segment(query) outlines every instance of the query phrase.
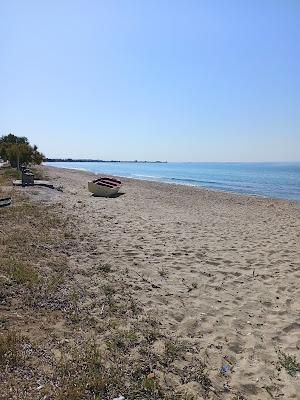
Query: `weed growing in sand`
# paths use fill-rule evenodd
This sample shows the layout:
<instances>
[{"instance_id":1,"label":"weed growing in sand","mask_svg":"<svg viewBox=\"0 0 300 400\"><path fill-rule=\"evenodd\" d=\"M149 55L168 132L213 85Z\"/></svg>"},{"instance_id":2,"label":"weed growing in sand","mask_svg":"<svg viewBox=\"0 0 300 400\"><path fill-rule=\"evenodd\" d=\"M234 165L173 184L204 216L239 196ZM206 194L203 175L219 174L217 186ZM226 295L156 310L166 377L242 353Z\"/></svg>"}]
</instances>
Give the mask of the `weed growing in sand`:
<instances>
[{"instance_id":1,"label":"weed growing in sand","mask_svg":"<svg viewBox=\"0 0 300 400\"><path fill-rule=\"evenodd\" d=\"M107 347L112 351L123 350L127 350L131 347L137 344L138 338L136 334L133 330L125 331L117 330L119 331L115 331L107 342Z\"/></svg>"},{"instance_id":2,"label":"weed growing in sand","mask_svg":"<svg viewBox=\"0 0 300 400\"><path fill-rule=\"evenodd\" d=\"M114 304L113 298L114 300L115 289L112 284L106 284L102 286L102 289L106 298L107 302L109 305L112 312L115 311L117 311L117 309L120 309L120 305L115 303Z\"/></svg>"},{"instance_id":3,"label":"weed growing in sand","mask_svg":"<svg viewBox=\"0 0 300 400\"><path fill-rule=\"evenodd\" d=\"M150 327L144 333L143 331L144 337L148 343L148 344L152 344L161 336L160 332L156 328Z\"/></svg>"},{"instance_id":4,"label":"weed growing in sand","mask_svg":"<svg viewBox=\"0 0 300 400\"><path fill-rule=\"evenodd\" d=\"M296 356L292 356L285 353L279 350L278 352L279 364L282 367L286 370L288 374L294 377L299 371L300 373L300 363L296 361Z\"/></svg>"},{"instance_id":5,"label":"weed growing in sand","mask_svg":"<svg viewBox=\"0 0 300 400\"><path fill-rule=\"evenodd\" d=\"M55 399L60 400L69 399L76 400L80 400L87 397L85 395L87 391L93 395L93 398L101 394L102 395L104 390L108 383L104 367L103 367L101 355L94 341L93 340L73 351L71 360L63 359L62 363L59 365L58 372L59 389L56 395Z\"/></svg>"},{"instance_id":6,"label":"weed growing in sand","mask_svg":"<svg viewBox=\"0 0 300 400\"><path fill-rule=\"evenodd\" d=\"M245 396L244 398L244 395L240 393L237 393L233 399L234 400L247 400Z\"/></svg>"},{"instance_id":7,"label":"weed growing in sand","mask_svg":"<svg viewBox=\"0 0 300 400\"><path fill-rule=\"evenodd\" d=\"M144 377L144 378L142 382L142 386L147 392L151 393L155 393L159 392L159 386L155 376L155 374L151 373Z\"/></svg>"},{"instance_id":8,"label":"weed growing in sand","mask_svg":"<svg viewBox=\"0 0 300 400\"><path fill-rule=\"evenodd\" d=\"M168 272L164 269L162 268L158 270L159 275L163 278L167 278L168 274Z\"/></svg>"},{"instance_id":9,"label":"weed growing in sand","mask_svg":"<svg viewBox=\"0 0 300 400\"><path fill-rule=\"evenodd\" d=\"M180 357L185 350L185 345L177 340L167 339L165 342L165 360L169 363L173 362L176 359Z\"/></svg>"},{"instance_id":10,"label":"weed growing in sand","mask_svg":"<svg viewBox=\"0 0 300 400\"><path fill-rule=\"evenodd\" d=\"M61 285L65 282L65 278L63 274L61 273L54 273L53 275L48 278L47 283L46 290L51 293L52 293L56 292Z\"/></svg>"},{"instance_id":11,"label":"weed growing in sand","mask_svg":"<svg viewBox=\"0 0 300 400\"><path fill-rule=\"evenodd\" d=\"M160 323L155 319L150 316L145 316L143 317L137 321L136 326L136 330L139 330L141 334L144 338L148 344L152 344L161 337L162 337L162 333L160 331Z\"/></svg>"},{"instance_id":12,"label":"weed growing in sand","mask_svg":"<svg viewBox=\"0 0 300 400\"><path fill-rule=\"evenodd\" d=\"M71 314L71 319L73 323L79 322L80 318L79 317L80 313L79 306L79 296L75 288L73 288L70 294L69 298L70 302Z\"/></svg>"},{"instance_id":13,"label":"weed growing in sand","mask_svg":"<svg viewBox=\"0 0 300 400\"><path fill-rule=\"evenodd\" d=\"M71 360L66 360L61 364L57 370L58 375L57 378L58 389L55 400L62 400L66 398L74 400L91 399L110 399L118 397L122 392L127 398L126 393L130 394L130 399L135 400L143 399L147 400L170 399L164 396L154 375L149 373L150 369L139 361L129 360L126 356L123 348L117 348L112 351L109 356L110 362L108 363L97 347L95 341L90 341L73 352ZM132 339L132 332L129 331L125 332L118 332L117 335L130 340Z\"/></svg>"},{"instance_id":14,"label":"weed growing in sand","mask_svg":"<svg viewBox=\"0 0 300 400\"><path fill-rule=\"evenodd\" d=\"M197 365L185 367L183 371L184 378L183 380L185 383L190 381L194 381L199 383L206 393L207 392L209 391L212 385L210 378L209 378L207 369L204 363L198 361Z\"/></svg>"},{"instance_id":15,"label":"weed growing in sand","mask_svg":"<svg viewBox=\"0 0 300 400\"><path fill-rule=\"evenodd\" d=\"M196 398L193 394L185 393L183 394L175 395L174 400L176 399L177 400L196 400Z\"/></svg>"},{"instance_id":16,"label":"weed growing in sand","mask_svg":"<svg viewBox=\"0 0 300 400\"><path fill-rule=\"evenodd\" d=\"M22 360L22 356L21 339L20 335L13 331L8 331L0 335L0 365L5 365L14 366L18 364Z\"/></svg>"},{"instance_id":17,"label":"weed growing in sand","mask_svg":"<svg viewBox=\"0 0 300 400\"><path fill-rule=\"evenodd\" d=\"M107 285L103 285L102 289L103 289L104 294L109 298L110 298L115 294L115 290L113 286L110 284L105 284Z\"/></svg>"},{"instance_id":18,"label":"weed growing in sand","mask_svg":"<svg viewBox=\"0 0 300 400\"><path fill-rule=\"evenodd\" d=\"M32 267L20 261L17 261L13 259L9 259L7 262L7 269L10 276L12 280L18 284L23 284L32 287L38 284L40 279L39 280L39 275L37 271Z\"/></svg>"},{"instance_id":19,"label":"weed growing in sand","mask_svg":"<svg viewBox=\"0 0 300 400\"><path fill-rule=\"evenodd\" d=\"M19 174L17 170L17 169L8 166L6 167L2 167L0 171L0 185L5 185L9 184L11 180L20 178L19 177Z\"/></svg>"},{"instance_id":20,"label":"weed growing in sand","mask_svg":"<svg viewBox=\"0 0 300 400\"><path fill-rule=\"evenodd\" d=\"M108 273L112 272L112 268L110 264L106 263L104 264L102 264L97 267L97 268L99 272Z\"/></svg>"},{"instance_id":21,"label":"weed growing in sand","mask_svg":"<svg viewBox=\"0 0 300 400\"><path fill-rule=\"evenodd\" d=\"M136 300L131 296L129 296L129 298L127 302L127 309L131 311L134 316L136 316L141 312L141 308L138 304Z\"/></svg>"}]
</instances>

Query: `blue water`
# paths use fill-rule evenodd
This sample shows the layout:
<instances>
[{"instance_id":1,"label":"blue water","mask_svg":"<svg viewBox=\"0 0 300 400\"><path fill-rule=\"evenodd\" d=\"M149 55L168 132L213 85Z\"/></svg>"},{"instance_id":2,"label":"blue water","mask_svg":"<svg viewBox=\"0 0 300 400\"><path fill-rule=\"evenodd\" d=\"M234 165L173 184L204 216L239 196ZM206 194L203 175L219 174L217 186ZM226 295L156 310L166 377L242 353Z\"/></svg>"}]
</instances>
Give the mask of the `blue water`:
<instances>
[{"instance_id":1,"label":"blue water","mask_svg":"<svg viewBox=\"0 0 300 400\"><path fill-rule=\"evenodd\" d=\"M64 168L81 169L91 171L97 173L105 173L120 176L142 179L185 184L193 185L239 193L244 193L269 197L296 200L300 201L300 162L290 163L127 163L123 162L121 163L105 162L101 163L93 162L51 162L44 164Z\"/></svg>"}]
</instances>

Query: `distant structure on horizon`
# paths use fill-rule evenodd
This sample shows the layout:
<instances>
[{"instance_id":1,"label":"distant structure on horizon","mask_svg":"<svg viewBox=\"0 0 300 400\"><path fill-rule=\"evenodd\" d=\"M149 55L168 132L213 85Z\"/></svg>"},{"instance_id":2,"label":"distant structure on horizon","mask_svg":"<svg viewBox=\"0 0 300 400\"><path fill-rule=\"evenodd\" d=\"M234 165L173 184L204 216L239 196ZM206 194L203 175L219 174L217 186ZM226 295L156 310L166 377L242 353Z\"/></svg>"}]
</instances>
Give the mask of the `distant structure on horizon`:
<instances>
[{"instance_id":1,"label":"distant structure on horizon","mask_svg":"<svg viewBox=\"0 0 300 400\"><path fill-rule=\"evenodd\" d=\"M129 161L123 160L109 160L89 159L76 159L68 158L64 159L58 158L44 158L43 162L94 162L103 163L107 162L118 163L167 163L167 161L150 161L128 160Z\"/></svg>"}]
</instances>

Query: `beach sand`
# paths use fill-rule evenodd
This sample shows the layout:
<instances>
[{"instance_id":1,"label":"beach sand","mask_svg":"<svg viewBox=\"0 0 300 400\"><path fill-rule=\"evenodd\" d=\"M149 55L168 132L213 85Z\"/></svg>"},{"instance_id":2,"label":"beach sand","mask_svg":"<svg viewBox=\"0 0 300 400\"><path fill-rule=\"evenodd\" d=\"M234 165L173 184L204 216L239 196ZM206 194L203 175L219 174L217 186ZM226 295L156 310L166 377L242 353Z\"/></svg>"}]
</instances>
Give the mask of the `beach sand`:
<instances>
[{"instance_id":1,"label":"beach sand","mask_svg":"<svg viewBox=\"0 0 300 400\"><path fill-rule=\"evenodd\" d=\"M94 198L87 190L87 181L94 175L89 172L42 167L56 187L62 186L62 192L44 188L26 188L26 192L36 200L53 203L53 209L70 219L76 227L76 251L70 251L66 242L65 253L74 275L74 281L84 295L80 307L93 317L96 325L106 314L100 289L104 279L94 270L98 264L110 266L110 282L122 283L139 307L141 316L158 319L161 330L171 338L187 343L182 358L169 361L172 369L162 377L156 365L154 373L176 393L184 393L181 398L245 399L300 399L299 372L292 376L279 364L280 352L296 357L300 362L300 203L235 194L187 186L121 178L124 183L120 195L115 198ZM208 373L211 387L206 393L197 379L184 380L179 371L196 364L201 359ZM158 338L153 345L154 353L165 354L164 341ZM65 329L60 325L58 336L63 337Z\"/></svg>"}]
</instances>

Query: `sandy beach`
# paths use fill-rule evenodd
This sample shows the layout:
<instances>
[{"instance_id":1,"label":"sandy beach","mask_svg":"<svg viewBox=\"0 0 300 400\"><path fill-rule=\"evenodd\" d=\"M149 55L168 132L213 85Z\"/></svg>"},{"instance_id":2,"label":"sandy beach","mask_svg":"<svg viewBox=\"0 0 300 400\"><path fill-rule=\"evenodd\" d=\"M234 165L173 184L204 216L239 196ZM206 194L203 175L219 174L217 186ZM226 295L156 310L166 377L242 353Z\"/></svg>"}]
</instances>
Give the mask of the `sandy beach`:
<instances>
[{"instance_id":1,"label":"sandy beach","mask_svg":"<svg viewBox=\"0 0 300 400\"><path fill-rule=\"evenodd\" d=\"M69 266L72 285L78 288L78 307L82 322L76 336L89 337L92 332L103 353L108 350L104 344L108 329L114 329L112 321L118 321L118 329L132 330L148 321L155 321L161 333L150 342L151 351L156 358L152 359L148 378L183 399L298 399L300 391L299 371L292 376L279 364L280 354L296 356L299 362L300 335L300 203L227 193L186 186L121 178L124 183L120 195L115 198L94 198L87 190L87 181L94 175L88 172L41 167L48 177L60 191L43 188L27 188L23 191L34 201L49 204L57 216L64 216L73 226L72 246L67 238L57 250ZM75 344L75 334L61 314L57 320L57 314L40 324L36 320L34 329L28 323L21 327L24 333L33 337L38 330L40 336L45 338L50 331L56 344L65 340ZM111 302L116 308L123 298L129 298L137 307L113 317L110 312ZM133 361L144 356L138 351L141 341L123 350ZM174 356L168 356L166 340L172 340ZM201 379L192 373L199 364L203 365ZM112 302L103 301L103 285L106 285L105 293ZM58 349L52 354L59 357L63 346L54 345ZM125 399L150 397L131 397L124 387ZM110 321L109 327L101 328L104 322ZM174 343L182 343L179 350Z\"/></svg>"}]
</instances>

